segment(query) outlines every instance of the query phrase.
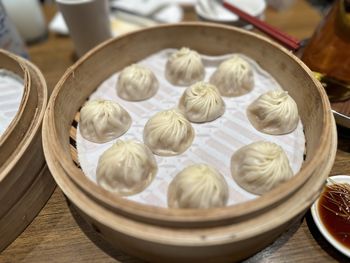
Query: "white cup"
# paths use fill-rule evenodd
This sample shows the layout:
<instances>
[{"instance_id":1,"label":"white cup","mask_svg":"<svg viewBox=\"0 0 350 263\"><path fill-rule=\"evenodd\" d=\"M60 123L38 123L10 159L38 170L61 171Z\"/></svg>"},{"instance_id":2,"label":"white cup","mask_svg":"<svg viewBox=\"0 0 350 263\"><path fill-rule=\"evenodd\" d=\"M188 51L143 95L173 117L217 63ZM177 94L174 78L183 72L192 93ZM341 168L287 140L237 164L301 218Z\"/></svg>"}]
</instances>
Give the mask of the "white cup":
<instances>
[{"instance_id":1,"label":"white cup","mask_svg":"<svg viewBox=\"0 0 350 263\"><path fill-rule=\"evenodd\" d=\"M15 26L9 18L3 5L1 0L0 1L0 49L5 49L11 52L26 58L28 58L28 54L25 46ZM1 115L0 118L1 120Z\"/></svg>"},{"instance_id":2,"label":"white cup","mask_svg":"<svg viewBox=\"0 0 350 263\"><path fill-rule=\"evenodd\" d=\"M76 51L78 56L81 56L89 50L98 44L111 37L111 32L109 18L109 13L108 0L56 0L60 11L61 11L69 30L70 35L74 43Z\"/></svg>"},{"instance_id":3,"label":"white cup","mask_svg":"<svg viewBox=\"0 0 350 263\"><path fill-rule=\"evenodd\" d=\"M24 0L20 1L6 0L2 0L4 6L10 18L14 23L18 31L23 39L27 42L32 42L41 39L46 33L46 25L44 17L38 0Z\"/></svg>"}]
</instances>

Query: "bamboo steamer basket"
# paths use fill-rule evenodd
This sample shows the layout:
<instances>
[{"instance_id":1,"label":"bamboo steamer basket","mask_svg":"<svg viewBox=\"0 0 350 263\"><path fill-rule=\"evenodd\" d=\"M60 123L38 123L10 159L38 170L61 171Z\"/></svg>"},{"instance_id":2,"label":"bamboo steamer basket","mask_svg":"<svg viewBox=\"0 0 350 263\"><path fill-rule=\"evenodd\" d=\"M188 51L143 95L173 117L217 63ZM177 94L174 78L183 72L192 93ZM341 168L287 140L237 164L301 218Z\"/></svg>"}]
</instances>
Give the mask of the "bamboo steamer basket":
<instances>
[{"instance_id":1,"label":"bamboo steamer basket","mask_svg":"<svg viewBox=\"0 0 350 263\"><path fill-rule=\"evenodd\" d=\"M184 23L182 24L160 26L139 31L106 42L89 52L66 72L56 86L52 96L44 119L43 138L45 155L52 174L62 189L83 214L100 229L106 239L132 253L153 261L170 260L191 260L195 259L218 260L228 256L234 259L242 258L256 251L270 242L298 215L302 214L312 203L319 193L333 163L336 149L336 134L328 100L321 86L312 76L311 71L291 53L265 38L252 33L226 26L198 23ZM139 204L122 198L99 187L88 179L73 162L77 162L70 153L70 128L79 109L96 87L112 74L164 48L179 48L186 46L208 55L220 55L235 52L243 53L254 59L278 81L284 89L288 91L298 105L300 116L304 126L306 141L306 152L305 161L299 173L290 180L255 200L223 208L202 210L161 208ZM250 248L245 252L241 252L234 256L237 249ZM292 205L292 212L285 211Z\"/></svg>"},{"instance_id":2,"label":"bamboo steamer basket","mask_svg":"<svg viewBox=\"0 0 350 263\"><path fill-rule=\"evenodd\" d=\"M46 202L53 191L55 186L54 182L49 173L46 165L41 142L41 131L42 121L46 107L48 98L46 83L41 73L33 64L6 51L0 50L0 68L6 69L20 76L24 82L24 90L19 109L13 120L0 138L0 200L1 204L0 209L0 231L2 234L0 238L0 251L16 238L32 220ZM42 189L38 189L42 182L46 182L46 187ZM33 205L28 206L32 201Z\"/></svg>"}]
</instances>

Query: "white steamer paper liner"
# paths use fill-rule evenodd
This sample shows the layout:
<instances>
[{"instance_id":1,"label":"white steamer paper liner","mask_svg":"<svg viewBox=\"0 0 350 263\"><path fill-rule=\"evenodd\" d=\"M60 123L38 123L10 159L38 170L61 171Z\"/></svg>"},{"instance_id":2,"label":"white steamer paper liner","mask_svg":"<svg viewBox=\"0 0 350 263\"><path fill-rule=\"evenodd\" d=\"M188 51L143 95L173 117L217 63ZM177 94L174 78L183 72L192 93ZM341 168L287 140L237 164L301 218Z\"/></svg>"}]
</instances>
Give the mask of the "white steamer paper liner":
<instances>
[{"instance_id":1,"label":"white steamer paper liner","mask_svg":"<svg viewBox=\"0 0 350 263\"><path fill-rule=\"evenodd\" d=\"M9 71L0 68L0 137L4 133L17 113L19 109L23 94L24 88L23 80L17 75Z\"/></svg>"},{"instance_id":2,"label":"white steamer paper liner","mask_svg":"<svg viewBox=\"0 0 350 263\"><path fill-rule=\"evenodd\" d=\"M229 98L223 97L226 104L226 110L223 116L212 122L200 124L192 124L196 134L192 146L184 153L178 156L164 157L155 155L158 165L158 172L152 183L143 192L125 198L141 203L163 207L167 207L167 187L176 174L189 165L197 163L206 163L213 166L220 171L227 181L230 193L228 205L240 203L257 197L238 186L232 178L230 170L230 160L233 153L241 147L255 141L264 140L275 142L285 150L294 173L298 172L302 164L305 145L305 141L302 124L299 122L297 129L290 134L276 136L260 133L251 125L246 115L246 107L261 94L273 89L282 89L275 79L265 71L253 60L241 54L250 63L254 71L255 85L254 90L244 96ZM113 75L102 83L90 97L90 100L97 99L106 99L116 101L128 111L133 121L130 129L118 139L135 139L143 141L143 128L150 117L160 111L176 107L178 102L186 87L173 86L165 78L165 65L168 58L175 50L171 49L165 49L146 58L138 63L148 67L152 70L159 80L159 90L155 96L145 101L137 102L125 101L116 95L116 85L118 73ZM80 165L86 176L96 183L96 169L99 156L117 140L102 144L92 143L82 137L78 126L77 133L77 148ZM206 75L205 80L207 81L220 63L229 58L232 54L220 56L211 56L201 55L205 66Z\"/></svg>"}]
</instances>

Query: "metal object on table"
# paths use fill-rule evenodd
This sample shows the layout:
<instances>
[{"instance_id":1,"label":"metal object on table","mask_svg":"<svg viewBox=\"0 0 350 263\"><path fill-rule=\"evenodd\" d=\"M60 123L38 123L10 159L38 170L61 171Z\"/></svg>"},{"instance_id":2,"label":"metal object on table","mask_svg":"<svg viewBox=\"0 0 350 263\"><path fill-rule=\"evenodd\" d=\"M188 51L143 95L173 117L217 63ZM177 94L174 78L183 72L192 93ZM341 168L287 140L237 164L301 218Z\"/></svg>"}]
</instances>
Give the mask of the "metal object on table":
<instances>
[{"instance_id":1,"label":"metal object on table","mask_svg":"<svg viewBox=\"0 0 350 263\"><path fill-rule=\"evenodd\" d=\"M338 111L332 110L332 112L336 121L336 123L347 128L350 128L350 117L343 114L336 112Z\"/></svg>"}]
</instances>

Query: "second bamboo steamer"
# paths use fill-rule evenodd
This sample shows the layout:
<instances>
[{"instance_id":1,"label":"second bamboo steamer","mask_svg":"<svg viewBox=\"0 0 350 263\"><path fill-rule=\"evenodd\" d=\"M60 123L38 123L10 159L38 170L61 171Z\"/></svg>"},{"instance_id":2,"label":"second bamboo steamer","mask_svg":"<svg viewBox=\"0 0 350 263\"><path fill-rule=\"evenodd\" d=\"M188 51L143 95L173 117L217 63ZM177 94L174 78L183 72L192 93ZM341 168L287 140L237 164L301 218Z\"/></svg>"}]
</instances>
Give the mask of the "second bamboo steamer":
<instances>
[{"instance_id":1,"label":"second bamboo steamer","mask_svg":"<svg viewBox=\"0 0 350 263\"><path fill-rule=\"evenodd\" d=\"M41 139L41 133L42 121L46 107L48 98L46 83L40 71L31 63L6 51L0 50L0 68L5 69L21 77L23 81L23 94L19 108L14 118L0 138L0 199L1 203L0 210L0 231L2 234L0 240L0 251L13 241L25 228L29 224L44 205L54 190L55 184L47 168L44 157Z\"/></svg>"}]
</instances>

